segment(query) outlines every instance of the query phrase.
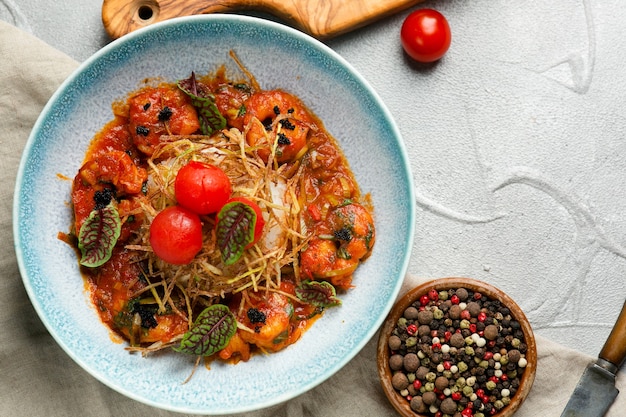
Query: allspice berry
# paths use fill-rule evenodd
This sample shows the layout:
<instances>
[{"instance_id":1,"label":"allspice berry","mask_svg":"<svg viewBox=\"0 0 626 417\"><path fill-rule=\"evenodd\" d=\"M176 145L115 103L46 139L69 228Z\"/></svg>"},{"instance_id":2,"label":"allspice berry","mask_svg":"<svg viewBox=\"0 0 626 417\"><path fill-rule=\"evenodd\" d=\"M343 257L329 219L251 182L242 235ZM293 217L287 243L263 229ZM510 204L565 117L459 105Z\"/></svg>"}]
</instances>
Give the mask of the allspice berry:
<instances>
[{"instance_id":1,"label":"allspice berry","mask_svg":"<svg viewBox=\"0 0 626 417\"><path fill-rule=\"evenodd\" d=\"M513 349L508 352L508 357L509 363L513 363L517 364L521 357L521 355L520 351L516 349Z\"/></svg>"},{"instance_id":2,"label":"allspice berry","mask_svg":"<svg viewBox=\"0 0 626 417\"><path fill-rule=\"evenodd\" d=\"M392 380L392 385L396 390L400 391L406 389L409 384L408 378L405 374L401 372L398 372L393 375Z\"/></svg>"},{"instance_id":3,"label":"allspice berry","mask_svg":"<svg viewBox=\"0 0 626 417\"><path fill-rule=\"evenodd\" d=\"M423 400L421 396L413 396L410 402L410 405L411 409L417 413L425 413L428 411L428 407L423 401Z\"/></svg>"},{"instance_id":4,"label":"allspice berry","mask_svg":"<svg viewBox=\"0 0 626 417\"><path fill-rule=\"evenodd\" d=\"M393 351L399 350L402 344L402 341L399 336L393 335L388 339L388 344L389 348Z\"/></svg>"},{"instance_id":5,"label":"allspice berry","mask_svg":"<svg viewBox=\"0 0 626 417\"><path fill-rule=\"evenodd\" d=\"M423 401L426 405L430 405L435 403L437 399L437 394L436 396L435 392L429 391L427 392L425 392L422 396Z\"/></svg>"},{"instance_id":6,"label":"allspice berry","mask_svg":"<svg viewBox=\"0 0 626 417\"><path fill-rule=\"evenodd\" d=\"M472 317L475 317L480 313L481 307L477 302L468 302L467 305L466 309L467 309Z\"/></svg>"},{"instance_id":7,"label":"allspice berry","mask_svg":"<svg viewBox=\"0 0 626 417\"><path fill-rule=\"evenodd\" d=\"M449 415L453 415L457 410L457 403L453 400L450 398L446 398L441 402L440 409L442 413Z\"/></svg>"},{"instance_id":8,"label":"allspice berry","mask_svg":"<svg viewBox=\"0 0 626 417\"><path fill-rule=\"evenodd\" d=\"M495 340L498 336L499 333L498 326L492 324L487 326L486 325L484 332L484 337L488 340Z\"/></svg>"},{"instance_id":9,"label":"allspice berry","mask_svg":"<svg viewBox=\"0 0 626 417\"><path fill-rule=\"evenodd\" d=\"M442 391L446 388L448 388L449 382L448 378L447 378L444 376L440 376L436 378L435 383L435 387L441 391Z\"/></svg>"},{"instance_id":10,"label":"allspice berry","mask_svg":"<svg viewBox=\"0 0 626 417\"><path fill-rule=\"evenodd\" d=\"M411 320L415 320L418 316L418 309L412 306L409 306L409 307L405 309L403 316L408 319Z\"/></svg>"},{"instance_id":11,"label":"allspice berry","mask_svg":"<svg viewBox=\"0 0 626 417\"><path fill-rule=\"evenodd\" d=\"M461 348L465 346L465 339L462 335L461 333L455 333L450 337L449 344L456 348Z\"/></svg>"},{"instance_id":12,"label":"allspice berry","mask_svg":"<svg viewBox=\"0 0 626 417\"><path fill-rule=\"evenodd\" d=\"M423 310L418 313L418 319L419 323L423 325L427 325L431 323L433 319L433 312L429 310Z\"/></svg>"},{"instance_id":13,"label":"allspice berry","mask_svg":"<svg viewBox=\"0 0 626 417\"><path fill-rule=\"evenodd\" d=\"M456 294L459 299L459 300L463 301L467 300L468 296L469 296L468 291L464 288L459 288L456 290Z\"/></svg>"},{"instance_id":14,"label":"allspice berry","mask_svg":"<svg viewBox=\"0 0 626 417\"><path fill-rule=\"evenodd\" d=\"M409 353L404 356L403 362L403 366L405 371L411 373L413 373L418 370L418 369L420 365L420 361L416 353Z\"/></svg>"},{"instance_id":15,"label":"allspice berry","mask_svg":"<svg viewBox=\"0 0 626 417\"><path fill-rule=\"evenodd\" d=\"M404 362L404 358L402 355L398 354L393 354L389 359L389 366L391 370L396 371L400 370L403 368Z\"/></svg>"},{"instance_id":16,"label":"allspice berry","mask_svg":"<svg viewBox=\"0 0 626 417\"><path fill-rule=\"evenodd\" d=\"M461 311L462 311L459 305L455 304L451 306L449 310L449 317L454 320L458 320L460 317Z\"/></svg>"}]
</instances>

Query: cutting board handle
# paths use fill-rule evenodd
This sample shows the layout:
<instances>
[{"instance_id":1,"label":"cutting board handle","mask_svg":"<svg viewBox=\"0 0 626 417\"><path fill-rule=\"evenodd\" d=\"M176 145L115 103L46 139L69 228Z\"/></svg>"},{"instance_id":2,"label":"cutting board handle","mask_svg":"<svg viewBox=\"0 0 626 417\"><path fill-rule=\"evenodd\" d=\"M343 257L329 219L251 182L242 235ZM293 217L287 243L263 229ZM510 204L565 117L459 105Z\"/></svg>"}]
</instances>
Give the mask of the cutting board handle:
<instances>
[{"instance_id":1,"label":"cutting board handle","mask_svg":"<svg viewBox=\"0 0 626 417\"><path fill-rule=\"evenodd\" d=\"M362 26L375 20L415 5L424 0L327 0L323 2L315 0L153 0L103 0L102 19L106 31L114 40L130 32L157 22L175 17L199 14L232 12L244 10L255 10L267 12L278 17L317 38L328 38Z\"/></svg>"},{"instance_id":2,"label":"cutting board handle","mask_svg":"<svg viewBox=\"0 0 626 417\"><path fill-rule=\"evenodd\" d=\"M624 361L626 354L626 302L625 302L614 326L599 355L600 358L610 362L619 369Z\"/></svg>"}]
</instances>

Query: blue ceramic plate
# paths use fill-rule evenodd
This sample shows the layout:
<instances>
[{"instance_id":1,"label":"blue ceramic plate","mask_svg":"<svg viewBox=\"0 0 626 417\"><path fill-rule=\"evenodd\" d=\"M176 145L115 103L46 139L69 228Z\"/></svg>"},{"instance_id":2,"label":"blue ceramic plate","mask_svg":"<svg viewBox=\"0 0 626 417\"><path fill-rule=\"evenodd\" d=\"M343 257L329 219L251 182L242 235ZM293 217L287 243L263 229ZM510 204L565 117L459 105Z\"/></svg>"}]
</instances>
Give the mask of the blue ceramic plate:
<instances>
[{"instance_id":1,"label":"blue ceramic plate","mask_svg":"<svg viewBox=\"0 0 626 417\"><path fill-rule=\"evenodd\" d=\"M179 412L216 415L261 409L291 399L323 382L348 363L375 333L397 297L408 263L414 228L414 205L412 181L403 142L390 114L371 87L342 58L321 43L297 31L269 21L242 16L208 15L170 20L127 35L99 51L68 78L50 100L35 125L24 152L18 176L14 213L16 250L25 287L40 318L63 349L91 375L117 391L152 406ZM343 306L328 310L296 344L276 354L255 356L248 362L235 365L213 362L210 370L200 366L189 383L183 384L192 369L195 358L165 351L148 357L127 353L124 344L112 342L110 332L101 322L87 295L73 249L56 238L58 232L68 232L72 217L69 205L71 180L77 172L91 138L112 117L111 103L137 88L145 78L158 77L171 81L188 77L191 71L204 75L224 63L236 70L228 54L232 49L265 89L281 87L298 95L318 115L343 149L363 191L372 195L378 237L372 256L358 269L353 282L356 287L343 296Z\"/></svg>"}]
</instances>

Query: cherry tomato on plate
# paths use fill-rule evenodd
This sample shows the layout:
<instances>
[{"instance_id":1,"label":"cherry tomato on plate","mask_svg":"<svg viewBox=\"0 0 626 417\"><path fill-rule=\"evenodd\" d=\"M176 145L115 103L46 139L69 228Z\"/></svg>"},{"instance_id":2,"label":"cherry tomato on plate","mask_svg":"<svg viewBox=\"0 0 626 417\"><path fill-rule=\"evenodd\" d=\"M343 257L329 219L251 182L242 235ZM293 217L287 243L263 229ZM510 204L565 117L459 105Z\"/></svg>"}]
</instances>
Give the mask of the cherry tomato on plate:
<instances>
[{"instance_id":1,"label":"cherry tomato on plate","mask_svg":"<svg viewBox=\"0 0 626 417\"><path fill-rule=\"evenodd\" d=\"M246 249L251 247L261 238L265 222L264 218L263 218L261 209L257 203L245 197L238 196L232 198L228 200L227 204L233 202L238 202L243 203L251 207L255 211L256 215L256 220L254 232L254 236L253 241L246 245Z\"/></svg>"},{"instance_id":2,"label":"cherry tomato on plate","mask_svg":"<svg viewBox=\"0 0 626 417\"><path fill-rule=\"evenodd\" d=\"M182 265L190 263L202 247L203 241L202 224L199 215L181 206L169 206L157 214L150 225L150 233L149 240L155 254L164 261L176 265Z\"/></svg>"},{"instance_id":3,"label":"cherry tomato on plate","mask_svg":"<svg viewBox=\"0 0 626 417\"><path fill-rule=\"evenodd\" d=\"M179 204L200 215L205 215L219 211L230 197L232 190L230 180L223 170L216 166L196 161L191 161L180 169L175 180L175 195L176 199Z\"/></svg>"},{"instance_id":4,"label":"cherry tomato on plate","mask_svg":"<svg viewBox=\"0 0 626 417\"><path fill-rule=\"evenodd\" d=\"M447 52L451 42L451 31L447 19L438 11L431 9L418 9L408 15L401 28L400 34L402 46L407 54L416 61L426 63L437 61Z\"/></svg>"}]
</instances>

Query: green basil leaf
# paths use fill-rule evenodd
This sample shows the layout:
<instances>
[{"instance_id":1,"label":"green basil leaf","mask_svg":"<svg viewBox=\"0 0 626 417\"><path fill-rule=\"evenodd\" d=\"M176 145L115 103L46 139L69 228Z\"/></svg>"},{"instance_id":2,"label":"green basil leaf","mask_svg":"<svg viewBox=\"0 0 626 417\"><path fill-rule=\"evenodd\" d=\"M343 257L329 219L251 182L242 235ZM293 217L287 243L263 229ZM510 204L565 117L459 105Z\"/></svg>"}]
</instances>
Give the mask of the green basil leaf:
<instances>
[{"instance_id":1,"label":"green basil leaf","mask_svg":"<svg viewBox=\"0 0 626 417\"><path fill-rule=\"evenodd\" d=\"M195 77L195 73L192 72L190 78L177 81L178 88L190 97L193 105L198 112L201 129L204 135L210 135L214 132L226 128L226 120L219 111L216 105L214 95L209 91L200 87L196 81Z\"/></svg>"},{"instance_id":2,"label":"green basil leaf","mask_svg":"<svg viewBox=\"0 0 626 417\"><path fill-rule=\"evenodd\" d=\"M183 337L179 346L172 349L178 352L192 354L198 356L210 356L224 348L235 333L237 328L236 319L228 307L221 304L216 304L206 308L200 313L196 319L192 327Z\"/></svg>"},{"instance_id":3,"label":"green basil leaf","mask_svg":"<svg viewBox=\"0 0 626 417\"><path fill-rule=\"evenodd\" d=\"M96 267L100 266L109 260L113 250L121 233L121 229L122 223L117 210L112 203L102 208L94 209L89 216L84 222L80 229L78 237L78 246L81 252L81 257L80 264L87 267Z\"/></svg>"},{"instance_id":4,"label":"green basil leaf","mask_svg":"<svg viewBox=\"0 0 626 417\"><path fill-rule=\"evenodd\" d=\"M235 201L224 205L218 214L217 219L217 226L216 233L218 246L221 252L222 261L226 265L230 265L236 262L242 255L247 245L254 241L254 231L256 224L256 214L253 208L244 203Z\"/></svg>"},{"instance_id":5,"label":"green basil leaf","mask_svg":"<svg viewBox=\"0 0 626 417\"><path fill-rule=\"evenodd\" d=\"M302 282L295 288L295 293L299 300L317 307L331 307L341 305L341 300L336 297L336 291L333 285L325 281L315 281L307 280Z\"/></svg>"}]
</instances>

